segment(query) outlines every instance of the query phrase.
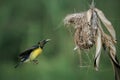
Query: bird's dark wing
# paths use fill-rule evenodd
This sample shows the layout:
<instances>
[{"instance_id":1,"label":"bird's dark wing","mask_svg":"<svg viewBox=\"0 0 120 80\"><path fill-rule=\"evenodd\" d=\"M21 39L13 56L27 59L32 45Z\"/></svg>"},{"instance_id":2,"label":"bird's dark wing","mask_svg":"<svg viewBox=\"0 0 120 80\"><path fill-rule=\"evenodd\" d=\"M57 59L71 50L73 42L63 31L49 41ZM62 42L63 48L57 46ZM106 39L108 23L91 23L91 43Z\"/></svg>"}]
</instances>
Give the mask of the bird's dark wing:
<instances>
[{"instance_id":1,"label":"bird's dark wing","mask_svg":"<svg viewBox=\"0 0 120 80\"><path fill-rule=\"evenodd\" d=\"M20 61L23 62L27 59L28 59L29 56L31 52L35 49L39 47L40 46L34 46L22 52L19 56Z\"/></svg>"}]
</instances>

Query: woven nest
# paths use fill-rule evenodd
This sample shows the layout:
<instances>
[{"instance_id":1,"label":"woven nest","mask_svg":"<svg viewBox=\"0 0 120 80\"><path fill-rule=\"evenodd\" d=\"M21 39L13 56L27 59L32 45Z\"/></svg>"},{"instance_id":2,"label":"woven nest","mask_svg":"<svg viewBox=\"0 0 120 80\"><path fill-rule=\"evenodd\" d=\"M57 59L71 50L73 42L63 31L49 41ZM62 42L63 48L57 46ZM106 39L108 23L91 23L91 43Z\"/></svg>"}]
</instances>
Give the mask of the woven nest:
<instances>
[{"instance_id":1,"label":"woven nest","mask_svg":"<svg viewBox=\"0 0 120 80\"><path fill-rule=\"evenodd\" d=\"M74 50L80 49L81 50L85 49L89 49L95 45L96 47L96 52L94 60L94 66L96 70L98 70L100 57L101 53L102 46L103 48L107 48L109 50L109 54L111 61L114 66L115 73L117 72L117 74L116 73L115 76L117 75L118 78L117 80L120 80L120 72L119 73L118 75L118 72L118 71L120 71L120 64L119 63L116 56L116 50L115 46L116 40L116 34L114 29L110 21L107 19L102 11L94 7L93 4L92 4L90 9L84 12L80 13L76 13L67 15L64 19L64 24L70 26L68 25L72 25L75 31L74 32L74 40L76 47L75 46ZM101 22L104 25L110 34L110 35L105 33L103 29L102 30ZM116 71L116 68L119 69Z\"/></svg>"}]
</instances>

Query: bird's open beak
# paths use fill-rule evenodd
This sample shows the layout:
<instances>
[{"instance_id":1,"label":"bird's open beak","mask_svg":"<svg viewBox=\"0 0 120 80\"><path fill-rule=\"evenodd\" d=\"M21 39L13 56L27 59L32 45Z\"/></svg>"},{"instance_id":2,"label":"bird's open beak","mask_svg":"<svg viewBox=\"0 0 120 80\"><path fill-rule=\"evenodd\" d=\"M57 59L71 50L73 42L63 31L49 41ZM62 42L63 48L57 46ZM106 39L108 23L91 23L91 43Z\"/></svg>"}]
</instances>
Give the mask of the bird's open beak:
<instances>
[{"instance_id":1,"label":"bird's open beak","mask_svg":"<svg viewBox=\"0 0 120 80\"><path fill-rule=\"evenodd\" d=\"M47 39L44 41L48 42L52 40L51 39Z\"/></svg>"}]
</instances>

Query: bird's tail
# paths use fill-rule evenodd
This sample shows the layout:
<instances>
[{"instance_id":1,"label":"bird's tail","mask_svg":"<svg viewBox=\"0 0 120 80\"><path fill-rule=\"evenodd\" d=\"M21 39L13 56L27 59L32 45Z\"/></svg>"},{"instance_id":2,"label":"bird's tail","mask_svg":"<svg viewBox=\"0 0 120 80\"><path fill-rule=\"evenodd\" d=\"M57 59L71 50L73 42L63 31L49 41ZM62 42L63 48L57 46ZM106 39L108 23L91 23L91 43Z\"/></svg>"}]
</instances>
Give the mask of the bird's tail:
<instances>
[{"instance_id":1,"label":"bird's tail","mask_svg":"<svg viewBox=\"0 0 120 80\"><path fill-rule=\"evenodd\" d=\"M14 67L15 68L17 68L20 64L21 66L22 62L17 63Z\"/></svg>"}]
</instances>

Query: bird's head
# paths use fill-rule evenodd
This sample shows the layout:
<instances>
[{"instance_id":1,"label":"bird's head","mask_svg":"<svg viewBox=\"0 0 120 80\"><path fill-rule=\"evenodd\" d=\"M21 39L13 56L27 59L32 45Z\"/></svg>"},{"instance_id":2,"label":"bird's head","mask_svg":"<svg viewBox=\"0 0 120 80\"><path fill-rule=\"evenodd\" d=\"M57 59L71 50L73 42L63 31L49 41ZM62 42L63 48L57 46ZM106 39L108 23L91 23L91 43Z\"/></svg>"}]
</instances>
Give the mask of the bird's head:
<instances>
[{"instance_id":1,"label":"bird's head","mask_svg":"<svg viewBox=\"0 0 120 80\"><path fill-rule=\"evenodd\" d=\"M39 47L43 48L45 44L51 40L52 39L46 39L44 40L43 40L39 42L38 43Z\"/></svg>"}]
</instances>

